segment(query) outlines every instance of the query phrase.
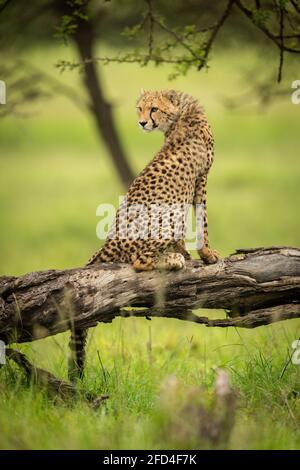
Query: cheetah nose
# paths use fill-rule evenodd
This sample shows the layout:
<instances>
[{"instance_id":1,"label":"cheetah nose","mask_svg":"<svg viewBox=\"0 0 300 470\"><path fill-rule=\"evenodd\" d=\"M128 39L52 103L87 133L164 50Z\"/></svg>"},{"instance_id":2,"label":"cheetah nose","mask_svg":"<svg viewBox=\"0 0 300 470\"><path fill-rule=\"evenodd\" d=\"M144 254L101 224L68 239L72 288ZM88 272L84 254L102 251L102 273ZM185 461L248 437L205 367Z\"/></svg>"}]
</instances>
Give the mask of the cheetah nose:
<instances>
[{"instance_id":1,"label":"cheetah nose","mask_svg":"<svg viewBox=\"0 0 300 470\"><path fill-rule=\"evenodd\" d=\"M146 127L145 126L147 123L147 121L139 121L139 123L142 127Z\"/></svg>"}]
</instances>

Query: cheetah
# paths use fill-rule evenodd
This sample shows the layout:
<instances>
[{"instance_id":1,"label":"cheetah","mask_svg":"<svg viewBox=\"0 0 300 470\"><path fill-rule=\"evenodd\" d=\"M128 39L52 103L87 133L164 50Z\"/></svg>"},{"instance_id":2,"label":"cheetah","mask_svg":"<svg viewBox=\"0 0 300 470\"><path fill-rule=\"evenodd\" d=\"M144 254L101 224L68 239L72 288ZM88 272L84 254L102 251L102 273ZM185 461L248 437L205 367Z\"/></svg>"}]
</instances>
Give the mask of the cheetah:
<instances>
[{"instance_id":1,"label":"cheetah","mask_svg":"<svg viewBox=\"0 0 300 470\"><path fill-rule=\"evenodd\" d=\"M143 91L136 104L139 127L146 132L158 130L164 133L165 139L161 148L152 160L136 178L129 188L126 197L126 212L127 219L122 216L122 203L117 213L114 228L114 234L110 233L103 247L88 261L87 265L112 262L131 263L137 272L157 269L164 270L176 270L184 268L186 260L191 258L184 245L185 232L179 238L174 236L174 206L182 208L188 205L201 205L203 221L202 246L198 246L198 253L204 262L210 264L218 261L218 254L209 247L206 207L206 190L207 176L214 159L214 142L210 126L202 108L196 99L187 93L174 90ZM139 228L148 229L151 220L151 226L157 222L155 236L133 236L139 217L128 214L128 210L138 205L142 207L152 214L147 221L142 219ZM153 216L151 210L153 205L172 207L167 236L162 236L162 215ZM71 340L71 347L80 357L80 341L84 344L85 338L83 331L78 331L78 336L74 333ZM78 365L83 368L83 356L78 358ZM120 235L123 229L127 235Z\"/></svg>"}]
</instances>

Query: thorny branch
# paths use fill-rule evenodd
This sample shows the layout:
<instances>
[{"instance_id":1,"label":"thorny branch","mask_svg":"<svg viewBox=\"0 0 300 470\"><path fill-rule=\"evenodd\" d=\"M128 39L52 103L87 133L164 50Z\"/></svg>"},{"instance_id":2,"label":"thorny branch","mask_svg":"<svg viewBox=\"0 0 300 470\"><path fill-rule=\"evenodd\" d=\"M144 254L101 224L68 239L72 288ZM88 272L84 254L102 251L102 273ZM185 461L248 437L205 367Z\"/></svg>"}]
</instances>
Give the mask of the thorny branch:
<instances>
[{"instance_id":1,"label":"thorny branch","mask_svg":"<svg viewBox=\"0 0 300 470\"><path fill-rule=\"evenodd\" d=\"M224 12L212 30L211 36L210 37L206 45L204 55L204 59L207 60L210 51L219 31L229 16L231 12L232 7L234 3L234 0L229 0L227 4L226 8Z\"/></svg>"},{"instance_id":2,"label":"thorny branch","mask_svg":"<svg viewBox=\"0 0 300 470\"><path fill-rule=\"evenodd\" d=\"M75 89L59 80L38 67L24 60L20 59L12 65L6 65L2 64L0 67L0 74L6 77L9 84L10 94L10 99L6 106L0 108L0 116L3 117L12 114L21 117L25 117L30 114L23 111L23 105L28 102L31 103L38 98L47 99L55 93L62 94L68 98L78 107L82 110L90 109L90 103L81 97Z\"/></svg>"},{"instance_id":3,"label":"thorny branch","mask_svg":"<svg viewBox=\"0 0 300 470\"><path fill-rule=\"evenodd\" d=\"M280 82L282 78L283 56L284 52L296 53L298 54L300 53L300 49L294 46L287 45L285 42L286 39L292 39L299 38L299 34L298 32L291 35L285 37L283 33L284 29L284 13L288 18L288 12L284 8L281 3L279 9L280 10L279 19L280 33L281 34L277 35L270 30L264 23L258 22L255 18L254 12L245 6L242 1L238 0L233 0L236 5L252 23L255 26L263 32L267 38L269 38L279 49L280 58L279 59L279 66L277 78L277 81Z\"/></svg>"},{"instance_id":4,"label":"thorny branch","mask_svg":"<svg viewBox=\"0 0 300 470\"><path fill-rule=\"evenodd\" d=\"M278 83L282 78L284 56L285 52L296 54L300 53L299 43L300 39L299 18L295 18L300 12L299 4L294 0L284 1L275 0L270 5L260 1L255 1L255 8L251 8L241 0L228 0L224 10L220 17L213 25L206 27L200 27L196 25L182 27L181 31L168 26L165 21L154 10L154 0L145 0L147 8L140 23L131 30L129 28L129 36L133 37L139 33L146 32L146 53L142 50L128 53L114 57L95 57L88 60L107 64L111 62L126 63L134 63L144 66L151 62L156 65L163 64L174 64L175 72L171 77L175 77L193 67L199 70L207 66L210 53L220 31L231 16L234 9L247 18L254 27L262 32L264 36L279 48L279 62L277 78ZM63 70L67 67L71 69L84 65L84 63L73 63L66 61L61 61L56 65ZM161 36L161 32L172 38L171 42L165 39L162 43L158 42ZM180 49L184 51L181 55L174 56ZM275 31L278 25L279 33ZM206 40L204 34L208 34Z\"/></svg>"}]
</instances>

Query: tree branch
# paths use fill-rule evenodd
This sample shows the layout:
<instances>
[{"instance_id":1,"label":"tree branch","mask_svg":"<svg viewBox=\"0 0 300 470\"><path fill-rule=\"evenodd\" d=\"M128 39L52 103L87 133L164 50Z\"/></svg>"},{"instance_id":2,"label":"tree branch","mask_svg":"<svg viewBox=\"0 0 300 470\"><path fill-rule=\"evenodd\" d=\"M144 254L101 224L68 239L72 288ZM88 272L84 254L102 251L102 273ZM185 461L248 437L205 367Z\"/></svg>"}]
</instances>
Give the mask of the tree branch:
<instances>
[{"instance_id":1,"label":"tree branch","mask_svg":"<svg viewBox=\"0 0 300 470\"><path fill-rule=\"evenodd\" d=\"M204 59L207 60L209 53L216 38L221 28L230 14L234 3L234 0L228 0L228 2L223 14L221 16L219 20L213 29L205 48ZM200 70L200 67L197 68Z\"/></svg>"},{"instance_id":2,"label":"tree branch","mask_svg":"<svg viewBox=\"0 0 300 470\"><path fill-rule=\"evenodd\" d=\"M297 4L297 0L290 0L292 5L293 5L294 9L300 14L300 7L298 3Z\"/></svg>"},{"instance_id":3,"label":"tree branch","mask_svg":"<svg viewBox=\"0 0 300 470\"><path fill-rule=\"evenodd\" d=\"M185 74L190 68L195 67L198 71L206 66L212 48L221 29L232 13L235 6L239 13L247 17L251 24L257 29L263 32L265 36L279 48L280 54L277 81L281 82L283 66L284 52L299 54L300 50L297 46L299 42L299 28L292 21L296 15L291 13L283 4L275 2L264 6L257 0L254 8L250 8L247 3L240 0L227 0L224 10L217 21L211 26L200 28L195 25L187 25L180 30L167 26L164 19L154 11L154 1L146 0L147 10L143 15L140 23L127 30L125 34L132 38L142 31L147 23L148 27L145 31L146 35L146 51L140 50L134 50L128 53L120 54L114 57L88 57L80 63L73 63L66 61L62 61L56 65L63 70L67 68L73 69L80 66L100 62L106 64L111 62L124 63L134 63L144 66L151 62L156 65L165 64L173 64L176 72L168 77L174 78L181 74ZM157 30L161 30L173 39L162 43L157 43L157 32L154 36L154 26ZM203 42L203 37L198 35L202 33L209 33L207 39ZM175 56L179 46L184 50L182 54ZM267 20L272 17L272 27L267 26ZM297 2L292 2L293 7L298 11ZM276 22L274 20L274 9L277 14ZM276 27L278 23L279 33Z\"/></svg>"},{"instance_id":4,"label":"tree branch","mask_svg":"<svg viewBox=\"0 0 300 470\"><path fill-rule=\"evenodd\" d=\"M241 250L214 265L206 266L200 261L190 261L186 269L178 272L151 272L137 273L128 264L100 264L82 268L59 271L53 270L30 273L20 277L5 276L0 278L0 339L6 343L26 342L63 332L73 327L86 328L94 326L99 322L111 322L116 317L138 316L147 318L154 317L163 317L195 322L211 327L225 327L234 326L251 328L286 319L300 318L300 250L295 248L281 247L272 247L247 250ZM199 308L218 309L225 309L230 318L212 319L195 315L192 311Z\"/></svg>"},{"instance_id":5,"label":"tree branch","mask_svg":"<svg viewBox=\"0 0 300 470\"><path fill-rule=\"evenodd\" d=\"M280 9L279 13L280 19L280 53L279 64L278 73L277 82L280 83L282 78L282 72L284 56L284 36L283 38L284 32L284 10L282 6L280 6L279 9Z\"/></svg>"},{"instance_id":6,"label":"tree branch","mask_svg":"<svg viewBox=\"0 0 300 470\"><path fill-rule=\"evenodd\" d=\"M285 44L281 45L281 35L276 35L271 32L267 27L262 24L259 24L256 22L252 11L246 7L245 6L240 0L234 0L235 5L236 5L253 24L256 27L262 31L278 48L282 48L283 51L294 53L300 53L300 49L299 49L285 45Z\"/></svg>"},{"instance_id":7,"label":"tree branch","mask_svg":"<svg viewBox=\"0 0 300 470\"><path fill-rule=\"evenodd\" d=\"M4 0L4 1L0 6L0 13L2 13L9 4L11 1L12 0Z\"/></svg>"}]
</instances>

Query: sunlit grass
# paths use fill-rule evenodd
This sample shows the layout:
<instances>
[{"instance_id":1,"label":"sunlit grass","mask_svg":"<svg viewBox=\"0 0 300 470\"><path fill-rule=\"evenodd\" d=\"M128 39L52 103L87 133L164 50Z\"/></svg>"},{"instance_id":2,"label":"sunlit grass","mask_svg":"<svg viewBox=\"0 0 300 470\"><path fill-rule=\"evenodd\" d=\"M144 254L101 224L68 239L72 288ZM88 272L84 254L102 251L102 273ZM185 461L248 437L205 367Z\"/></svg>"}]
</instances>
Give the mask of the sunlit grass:
<instances>
[{"instance_id":1,"label":"sunlit grass","mask_svg":"<svg viewBox=\"0 0 300 470\"><path fill-rule=\"evenodd\" d=\"M87 370L83 386L86 391L98 394L105 393L110 397L102 408L94 412L83 399L66 405L48 399L45 394L26 384L15 369L11 372L2 370L1 375L3 379L7 376L2 410L0 415L2 447L32 448L155 448L172 447L172 441L159 441L160 431L160 414L159 397L161 384L168 376L175 375L186 385L199 385L199 393L208 393L213 385L215 367L224 367L231 373L232 383L239 392L239 405L235 427L230 440L230 448L298 448L300 444L298 424L300 416L299 398L295 392L299 392L300 369L291 364L282 375L291 342L299 332L299 323L276 325L253 332L231 330L227 332L190 325L175 321L152 320L150 328L146 320L131 319L115 321L113 325L102 325L90 333ZM61 335L57 340L52 338L21 347L35 363L52 371L62 377L66 377L66 362L63 354L67 352L67 335ZM151 348L149 348L150 329L151 327Z\"/></svg>"}]
</instances>

